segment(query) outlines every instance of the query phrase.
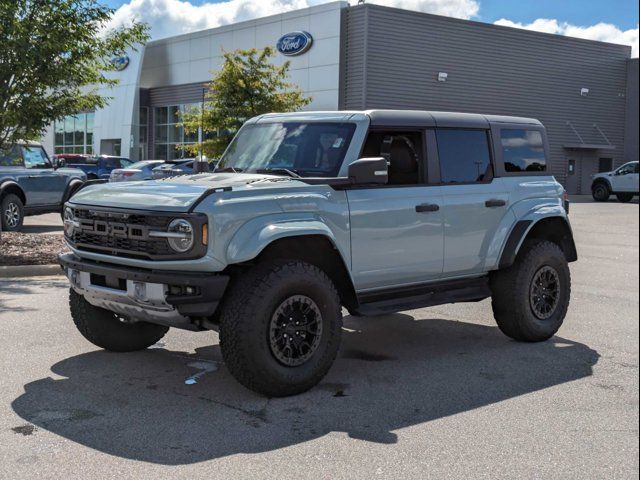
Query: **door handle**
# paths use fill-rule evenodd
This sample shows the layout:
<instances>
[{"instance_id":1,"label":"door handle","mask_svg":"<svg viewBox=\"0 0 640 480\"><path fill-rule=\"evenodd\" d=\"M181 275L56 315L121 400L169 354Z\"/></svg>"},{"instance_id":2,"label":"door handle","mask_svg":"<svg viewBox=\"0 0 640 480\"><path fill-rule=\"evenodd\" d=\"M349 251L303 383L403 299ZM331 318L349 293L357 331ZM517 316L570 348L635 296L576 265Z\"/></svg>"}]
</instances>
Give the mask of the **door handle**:
<instances>
[{"instance_id":1,"label":"door handle","mask_svg":"<svg viewBox=\"0 0 640 480\"><path fill-rule=\"evenodd\" d=\"M485 202L485 206L489 208L501 207L506 205L506 201L505 200L497 199L491 199L486 201Z\"/></svg>"},{"instance_id":2,"label":"door handle","mask_svg":"<svg viewBox=\"0 0 640 480\"><path fill-rule=\"evenodd\" d=\"M439 211L440 207L436 204L419 204L421 205L416 205L415 210L415 211L419 213L428 212L434 212Z\"/></svg>"}]
</instances>

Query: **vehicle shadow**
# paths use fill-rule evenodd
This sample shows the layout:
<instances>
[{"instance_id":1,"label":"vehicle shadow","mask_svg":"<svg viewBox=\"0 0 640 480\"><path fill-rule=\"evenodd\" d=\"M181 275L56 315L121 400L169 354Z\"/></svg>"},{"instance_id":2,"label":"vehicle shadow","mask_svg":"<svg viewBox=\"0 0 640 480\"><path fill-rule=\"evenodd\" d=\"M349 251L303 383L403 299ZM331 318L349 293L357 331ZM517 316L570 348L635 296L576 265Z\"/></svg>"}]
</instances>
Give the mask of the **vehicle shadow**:
<instances>
[{"instance_id":1,"label":"vehicle shadow","mask_svg":"<svg viewBox=\"0 0 640 480\"><path fill-rule=\"evenodd\" d=\"M599 357L598 353L585 345L556 337L547 342L535 344L517 343L502 335L497 328L462 322L437 319L416 320L408 315L396 314L371 318L346 317L342 351L329 374L319 386L304 394L290 398L266 399L245 389L234 381L224 366L218 345L200 349L194 354L170 351L162 347L129 354L117 354L95 351L66 359L52 366L53 373L66 378L44 378L25 385L25 392L13 401L12 406L16 413L30 424L105 453L131 459L166 465L190 464L228 455L269 451L308 441L331 432L346 432L350 437L380 443L398 442L397 430L470 410L589 376ZM197 384L187 385L184 380L194 374Z\"/></svg>"}]
</instances>

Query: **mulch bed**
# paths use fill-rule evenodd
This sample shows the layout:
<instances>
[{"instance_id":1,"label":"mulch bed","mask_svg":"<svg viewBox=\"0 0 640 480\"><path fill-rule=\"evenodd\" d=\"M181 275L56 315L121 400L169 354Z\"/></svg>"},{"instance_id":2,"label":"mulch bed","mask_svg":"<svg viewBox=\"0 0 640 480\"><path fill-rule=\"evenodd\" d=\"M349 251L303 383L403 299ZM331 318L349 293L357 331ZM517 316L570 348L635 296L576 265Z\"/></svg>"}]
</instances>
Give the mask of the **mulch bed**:
<instances>
[{"instance_id":1,"label":"mulch bed","mask_svg":"<svg viewBox=\"0 0 640 480\"><path fill-rule=\"evenodd\" d=\"M9 232L2 232L0 235L0 266L34 265L57 264L57 258L58 254L68 251L63 239L63 234L40 234Z\"/></svg>"}]
</instances>

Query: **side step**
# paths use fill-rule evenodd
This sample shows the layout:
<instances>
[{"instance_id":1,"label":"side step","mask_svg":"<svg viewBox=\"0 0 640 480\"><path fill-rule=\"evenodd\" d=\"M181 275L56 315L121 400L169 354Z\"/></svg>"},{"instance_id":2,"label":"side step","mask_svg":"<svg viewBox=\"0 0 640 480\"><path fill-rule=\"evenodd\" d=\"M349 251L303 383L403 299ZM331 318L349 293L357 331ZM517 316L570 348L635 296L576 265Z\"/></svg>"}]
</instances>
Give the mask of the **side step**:
<instances>
[{"instance_id":1,"label":"side step","mask_svg":"<svg viewBox=\"0 0 640 480\"><path fill-rule=\"evenodd\" d=\"M358 304L357 313L364 316L377 315L427 307L450 303L467 302L475 302L483 300L491 296L488 276L467 279L462 279L389 289L358 293Z\"/></svg>"}]
</instances>

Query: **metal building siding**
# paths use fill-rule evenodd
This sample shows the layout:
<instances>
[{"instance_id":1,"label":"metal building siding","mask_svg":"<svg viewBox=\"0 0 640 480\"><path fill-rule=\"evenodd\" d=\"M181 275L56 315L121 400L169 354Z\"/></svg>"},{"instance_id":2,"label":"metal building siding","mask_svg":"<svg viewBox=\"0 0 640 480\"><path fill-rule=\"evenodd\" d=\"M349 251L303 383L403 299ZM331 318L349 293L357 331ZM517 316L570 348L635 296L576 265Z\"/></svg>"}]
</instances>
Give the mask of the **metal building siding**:
<instances>
[{"instance_id":1,"label":"metal building siding","mask_svg":"<svg viewBox=\"0 0 640 480\"><path fill-rule=\"evenodd\" d=\"M341 86L340 108L348 109L352 106L357 109L362 108L366 104L364 95L365 83L365 53L366 49L365 32L365 15L368 9L362 8L348 8L343 10L342 32L341 36L342 40Z\"/></svg>"},{"instance_id":2,"label":"metal building siding","mask_svg":"<svg viewBox=\"0 0 640 480\"><path fill-rule=\"evenodd\" d=\"M166 106L190 103L201 103L203 98L203 92L206 88L206 84L200 82L188 84L152 88L148 89L150 106Z\"/></svg>"},{"instance_id":3,"label":"metal building siding","mask_svg":"<svg viewBox=\"0 0 640 480\"><path fill-rule=\"evenodd\" d=\"M592 125L597 124L616 148L611 154L616 164L624 160L626 63L630 55L630 47L582 40L372 5L363 5L346 9L346 44L350 50L346 56L344 109L375 108L397 108L460 111L535 117L547 126L552 158L552 173L563 182L566 175L566 151L561 147L564 143L581 143L566 122L571 121L585 143L608 143ZM447 72L447 82L437 81L438 72ZM582 86L591 90L586 98L579 95ZM364 83L363 92L358 96L357 87Z\"/></svg>"},{"instance_id":4,"label":"metal building siding","mask_svg":"<svg viewBox=\"0 0 640 480\"><path fill-rule=\"evenodd\" d=\"M639 127L639 62L638 58L634 58L628 61L627 70L627 85L625 142L625 161L637 161L639 158L639 139L638 135Z\"/></svg>"}]
</instances>

